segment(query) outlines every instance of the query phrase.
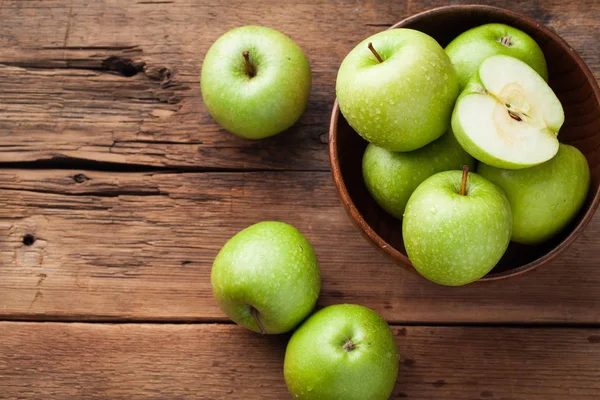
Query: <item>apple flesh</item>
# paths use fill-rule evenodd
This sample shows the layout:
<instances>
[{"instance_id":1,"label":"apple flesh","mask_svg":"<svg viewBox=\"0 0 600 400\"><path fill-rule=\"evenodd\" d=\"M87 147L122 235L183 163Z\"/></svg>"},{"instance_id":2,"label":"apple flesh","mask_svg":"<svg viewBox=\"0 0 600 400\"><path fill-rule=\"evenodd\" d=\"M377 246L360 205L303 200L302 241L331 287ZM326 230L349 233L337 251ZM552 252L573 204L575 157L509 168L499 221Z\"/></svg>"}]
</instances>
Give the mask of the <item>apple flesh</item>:
<instances>
[{"instance_id":1,"label":"apple flesh","mask_svg":"<svg viewBox=\"0 0 600 400\"><path fill-rule=\"evenodd\" d=\"M476 72L483 60L494 55L505 55L514 57L526 63L536 71L544 80L548 80L547 64L543 53L540 47L529 35L522 31L504 24L492 23L470 29L454 39L445 49L455 67L461 91L466 85L469 79Z\"/></svg>"},{"instance_id":2,"label":"apple flesh","mask_svg":"<svg viewBox=\"0 0 600 400\"><path fill-rule=\"evenodd\" d=\"M512 217L509 202L502 190L489 181L476 174L457 171L446 171L431 176L418 187L409 199L404 216L402 229L405 247L409 258L417 271L426 278L436 283L448 286L456 286L468 284L486 275L498 263L508 246L511 235ZM465 190L461 195L463 181Z\"/></svg>"},{"instance_id":3,"label":"apple flesh","mask_svg":"<svg viewBox=\"0 0 600 400\"><path fill-rule=\"evenodd\" d=\"M513 223L512 240L519 243L530 245L540 244L554 236L566 227L578 213L585 201L590 186L590 173L589 166L585 157L579 150L572 146L560 144L558 152L551 160L531 168L516 170L500 169L483 164L479 164L478 171L481 175L494 183L504 190L511 205L513 216Z\"/></svg>"},{"instance_id":4,"label":"apple flesh","mask_svg":"<svg viewBox=\"0 0 600 400\"><path fill-rule=\"evenodd\" d=\"M301 48L289 37L273 29L259 26L245 26L230 30L219 38L208 51L203 62L201 76L201 91L205 105L216 122L229 132L248 139L260 139L274 135L288 129L299 119L307 104L311 86L311 75L309 63Z\"/></svg>"},{"instance_id":5,"label":"apple flesh","mask_svg":"<svg viewBox=\"0 0 600 400\"><path fill-rule=\"evenodd\" d=\"M367 141L391 151L411 151L424 146L441 136L448 128L453 107L458 94L458 85L454 69L446 53L434 39L421 32L408 29L392 29L373 35L359 44L346 56L339 69L336 84L336 93L341 112L352 128Z\"/></svg>"},{"instance_id":6,"label":"apple flesh","mask_svg":"<svg viewBox=\"0 0 600 400\"><path fill-rule=\"evenodd\" d=\"M371 144L367 146L363 157L362 164L363 177L368 191L380 207L396 218L401 219L410 196L417 187L428 177L438 172L460 169L466 164L473 170L475 166L475 161L468 153L464 151L451 132L447 132L442 137L427 145L411 152L392 152Z\"/></svg>"},{"instance_id":7,"label":"apple flesh","mask_svg":"<svg viewBox=\"0 0 600 400\"><path fill-rule=\"evenodd\" d=\"M289 390L295 399L306 400L327 400L331 399L358 400L387 400L392 392L397 378L399 357L393 333L386 322L375 312L367 308L356 305L345 304L326 307L313 315L298 328L289 341L286 351L284 365L284 377Z\"/></svg>"},{"instance_id":8,"label":"apple flesh","mask_svg":"<svg viewBox=\"0 0 600 400\"><path fill-rule=\"evenodd\" d=\"M558 133L564 121L564 112L560 102L550 87L533 69L523 62L513 57L499 55L490 57L483 61L480 67L458 99L452 117L452 129L463 148L481 162L500 168L518 169L533 166L544 162L552 158L558 150Z\"/></svg>"},{"instance_id":9,"label":"apple flesh","mask_svg":"<svg viewBox=\"0 0 600 400\"><path fill-rule=\"evenodd\" d=\"M211 280L214 296L222 310L236 323L253 331L270 334L276 334L290 331L309 315L316 303L320 289L320 273L318 261L312 246L300 232L290 225L281 222L265 221L251 226L241 231L228 241L218 254L212 266Z\"/></svg>"}]
</instances>

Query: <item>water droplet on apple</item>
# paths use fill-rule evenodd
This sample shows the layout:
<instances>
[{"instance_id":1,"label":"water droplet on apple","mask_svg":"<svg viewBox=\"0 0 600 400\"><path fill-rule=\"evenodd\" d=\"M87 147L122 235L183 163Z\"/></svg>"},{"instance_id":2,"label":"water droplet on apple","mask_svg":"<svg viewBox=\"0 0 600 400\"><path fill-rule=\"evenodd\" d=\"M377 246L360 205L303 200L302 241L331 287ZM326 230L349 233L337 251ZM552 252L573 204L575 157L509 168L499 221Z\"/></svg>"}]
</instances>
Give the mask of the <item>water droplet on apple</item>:
<instances>
[{"instance_id":1,"label":"water droplet on apple","mask_svg":"<svg viewBox=\"0 0 600 400\"><path fill-rule=\"evenodd\" d=\"M459 210L457 206L454 206L453 209L454 212L458 212Z\"/></svg>"},{"instance_id":2,"label":"water droplet on apple","mask_svg":"<svg viewBox=\"0 0 600 400\"><path fill-rule=\"evenodd\" d=\"M434 215L437 213L437 208L434 206L430 208L430 213Z\"/></svg>"},{"instance_id":3,"label":"water droplet on apple","mask_svg":"<svg viewBox=\"0 0 600 400\"><path fill-rule=\"evenodd\" d=\"M555 210L557 207L557 205L556 204L552 204L551 206L551 210Z\"/></svg>"}]
</instances>

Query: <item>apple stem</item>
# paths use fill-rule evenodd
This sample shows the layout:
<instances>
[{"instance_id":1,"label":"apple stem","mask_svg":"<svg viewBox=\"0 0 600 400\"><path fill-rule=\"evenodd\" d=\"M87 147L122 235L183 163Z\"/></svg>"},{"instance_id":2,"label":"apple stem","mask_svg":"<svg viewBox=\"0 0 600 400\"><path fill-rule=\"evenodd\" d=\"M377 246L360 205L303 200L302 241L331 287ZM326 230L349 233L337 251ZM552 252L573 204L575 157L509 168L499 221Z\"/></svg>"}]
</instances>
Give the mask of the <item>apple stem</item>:
<instances>
[{"instance_id":1,"label":"apple stem","mask_svg":"<svg viewBox=\"0 0 600 400\"><path fill-rule=\"evenodd\" d=\"M249 53L248 51L245 51L242 53L245 60L247 70L248 74L250 77L254 77L255 76L255 72L253 67L251 63L250 64Z\"/></svg>"},{"instance_id":2,"label":"apple stem","mask_svg":"<svg viewBox=\"0 0 600 400\"><path fill-rule=\"evenodd\" d=\"M469 168L468 165L464 165L463 167L462 180L460 192L460 195L465 196L466 194L466 189L468 173Z\"/></svg>"},{"instance_id":3,"label":"apple stem","mask_svg":"<svg viewBox=\"0 0 600 400\"><path fill-rule=\"evenodd\" d=\"M378 61L380 63L384 62L383 61L383 60L376 50L374 48L371 42L369 42L368 45L369 50L373 53L375 57Z\"/></svg>"},{"instance_id":4,"label":"apple stem","mask_svg":"<svg viewBox=\"0 0 600 400\"><path fill-rule=\"evenodd\" d=\"M260 321L258 317L258 313L259 314L257 309L251 306L251 314L255 322L259 329L261 334L266 334L266 331Z\"/></svg>"}]
</instances>

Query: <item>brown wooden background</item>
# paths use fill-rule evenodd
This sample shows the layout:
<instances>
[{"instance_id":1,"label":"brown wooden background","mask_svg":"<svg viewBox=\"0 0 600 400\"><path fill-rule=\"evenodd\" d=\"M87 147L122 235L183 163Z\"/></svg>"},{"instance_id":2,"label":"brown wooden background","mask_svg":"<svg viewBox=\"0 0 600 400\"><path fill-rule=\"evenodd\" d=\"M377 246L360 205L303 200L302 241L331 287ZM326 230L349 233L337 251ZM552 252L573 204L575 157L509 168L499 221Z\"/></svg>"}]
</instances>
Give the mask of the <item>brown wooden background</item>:
<instances>
[{"instance_id":1,"label":"brown wooden background","mask_svg":"<svg viewBox=\"0 0 600 400\"><path fill-rule=\"evenodd\" d=\"M348 302L371 306L393 325L402 359L394 398L427 399L599 399L600 391L600 216L596 218L569 251L545 268L517 280L454 289L437 286L399 268L370 247L346 217L332 184L327 157L327 130L337 68L348 51L362 39L416 12L448 3L440 1L205 1L197 0L151 1L24 1L0 0L0 399L288 399L282 375L282 361L288 336L260 337L229 323L212 298L209 277L213 257L228 238L244 227L259 220L278 219L295 225L312 241L322 263L323 287L319 306ZM250 24L264 24L290 35L306 52L313 70L313 88L307 112L290 131L262 142L249 142L224 133L211 119L200 97L199 74L204 53L215 39L230 28ZM583 57L598 79L600 75L600 1L573 1L485 2L523 12L557 30Z\"/></svg>"}]
</instances>

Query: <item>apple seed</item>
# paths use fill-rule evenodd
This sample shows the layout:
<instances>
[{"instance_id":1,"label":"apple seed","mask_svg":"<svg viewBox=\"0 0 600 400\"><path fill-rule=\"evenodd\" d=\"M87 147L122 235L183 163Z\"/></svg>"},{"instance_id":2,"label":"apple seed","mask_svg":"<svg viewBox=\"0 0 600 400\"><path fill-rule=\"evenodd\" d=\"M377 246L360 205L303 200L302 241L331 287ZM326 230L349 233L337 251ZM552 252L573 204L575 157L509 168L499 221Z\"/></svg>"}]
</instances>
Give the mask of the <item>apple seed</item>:
<instances>
[{"instance_id":1,"label":"apple seed","mask_svg":"<svg viewBox=\"0 0 600 400\"><path fill-rule=\"evenodd\" d=\"M522 120L522 118L521 117L510 110L507 110L508 113L511 118L517 121L521 122Z\"/></svg>"}]
</instances>

